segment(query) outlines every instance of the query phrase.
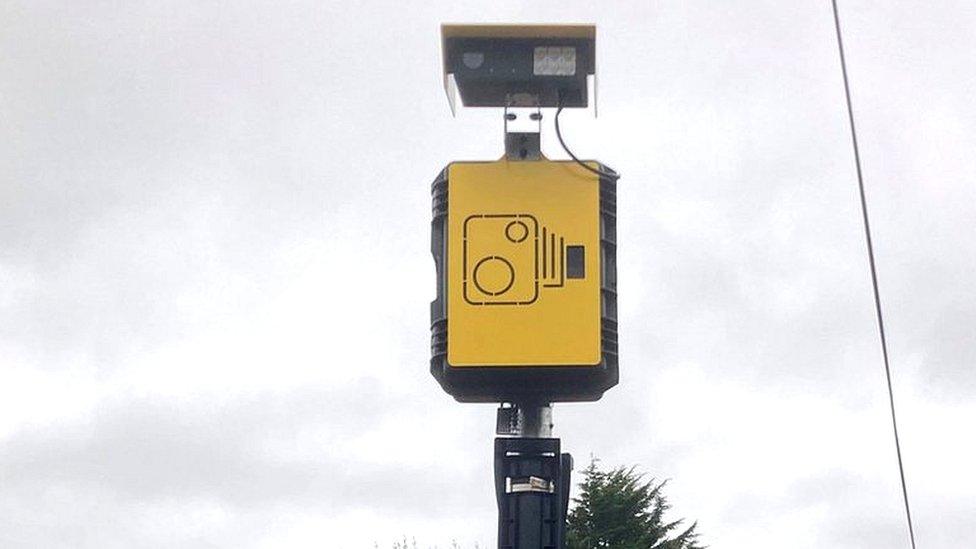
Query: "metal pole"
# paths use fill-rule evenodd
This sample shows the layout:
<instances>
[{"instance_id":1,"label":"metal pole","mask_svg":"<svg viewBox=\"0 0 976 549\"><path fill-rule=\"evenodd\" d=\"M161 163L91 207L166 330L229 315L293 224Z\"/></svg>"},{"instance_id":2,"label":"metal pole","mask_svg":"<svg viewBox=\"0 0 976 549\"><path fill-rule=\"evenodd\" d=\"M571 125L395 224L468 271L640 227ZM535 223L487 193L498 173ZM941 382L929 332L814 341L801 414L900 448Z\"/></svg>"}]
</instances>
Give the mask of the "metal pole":
<instances>
[{"instance_id":1,"label":"metal pole","mask_svg":"<svg viewBox=\"0 0 976 549\"><path fill-rule=\"evenodd\" d=\"M552 408L549 402L533 400L503 404L498 410L495 433L502 436L495 439L494 454L495 485L498 508L498 549L563 549L572 460L571 455L560 453L560 439L552 437ZM504 115L506 158L511 161L531 161L540 159L541 111L537 106L532 109L518 109L506 107Z\"/></svg>"},{"instance_id":2,"label":"metal pole","mask_svg":"<svg viewBox=\"0 0 976 549\"><path fill-rule=\"evenodd\" d=\"M572 460L571 455L560 453L560 440L552 437L552 410L550 404L527 403L523 404L503 404L498 411L497 434L509 436L496 438L494 454L496 494L499 512L498 525L498 549L563 549Z\"/></svg>"}]
</instances>

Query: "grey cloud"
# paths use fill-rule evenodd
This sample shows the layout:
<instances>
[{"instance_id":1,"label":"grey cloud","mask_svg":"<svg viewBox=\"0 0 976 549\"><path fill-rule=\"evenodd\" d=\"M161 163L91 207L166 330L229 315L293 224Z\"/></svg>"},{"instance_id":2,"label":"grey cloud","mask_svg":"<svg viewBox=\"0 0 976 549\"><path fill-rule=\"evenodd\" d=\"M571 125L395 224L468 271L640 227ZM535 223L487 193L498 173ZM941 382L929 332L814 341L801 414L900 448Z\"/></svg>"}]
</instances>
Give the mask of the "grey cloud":
<instances>
[{"instance_id":1,"label":"grey cloud","mask_svg":"<svg viewBox=\"0 0 976 549\"><path fill-rule=\"evenodd\" d=\"M210 502L238 518L209 537L171 539L169 545L253 545L241 524L259 522L265 509L307 508L324 515L354 505L418 517L417 497L439 502L445 517L468 516L459 507L492 515L487 456L491 412L446 402L426 372L426 300L432 268L428 250L429 181L448 161L500 155L498 114L466 111L452 122L439 87L437 25L444 20L549 20L550 7L501 2L491 7L428 3L403 12L380 3L308 3L213 7L183 3L6 5L0 64L0 277L13 276L19 288L0 311L0 342L28 356L27 368L54 371L87 361L101 380L137 369L145 356L233 320L258 322L263 307L304 273L303 264L282 264L291 245L343 241L362 251L335 259L335 268L359 274L357 260L392 276L393 292L355 285L343 291L381 297L362 301L374 323L322 334L320 344L389 349L397 368L385 383L398 391L345 384L211 401L188 388L184 399L113 395L90 416L24 428L3 441L0 540L15 545L152 546L152 526L166 521L148 507ZM704 3L563 6L562 16L601 24L601 116L595 123L574 112L564 121L578 152L603 159L623 173L620 189L622 384L598 404L557 406L557 430L582 463L587 453L640 463L664 478L681 469L677 483L696 483L695 467L722 468L724 456L756 451L720 437L663 442L647 412L661 372L685 363L698 365L711 383L751 387L756 396L813 395L856 412L875 405L883 384L828 4ZM975 13L963 2L921 12L906 1L871 10L846 3L850 56L896 379L909 383L933 403L967 403L974 391L973 196L970 24ZM714 525L753 531L795 510L828 506L822 531L836 547L893 547L904 541L896 494L851 467L852 471L804 472L780 502L730 501L761 516L748 523L714 514ZM410 421L399 407L433 411L423 419L441 425L449 414L467 414L472 433L451 433L443 448L463 448L467 461L442 478L423 468L400 470L363 465L340 451L340 442L385 421ZM956 499L920 517L920 533L934 545L966 546L970 509ZM296 441L307 428L320 431L321 459L284 458L267 449ZM674 502L683 516L698 517L694 499ZM722 413L689 393L689 408ZM187 295L200 299L190 310L178 305ZM547 133L546 150L561 157ZM688 220L668 220L683 207ZM2 538L21 534L33 543Z\"/></svg>"},{"instance_id":2,"label":"grey cloud","mask_svg":"<svg viewBox=\"0 0 976 549\"><path fill-rule=\"evenodd\" d=\"M232 510L245 511L287 504L319 509L326 513L363 507L398 514L419 512L411 494L435 490L444 495L438 506L462 505L464 497L451 487L472 482L472 469L442 463L430 468L369 466L367 456L357 456L350 442L390 419L397 407L403 405L402 398L364 382L339 390L312 388L290 393L261 393L229 401L219 401L153 398L112 402L95 410L91 418L48 428L31 428L5 440L0 465L0 478L4 479L6 497L25 497L34 490L89 494L123 503L118 512L123 515L127 506L170 499L215 501ZM298 442L317 449L314 455L287 456L277 452ZM382 409L371 404L380 401L387 403ZM380 451L397 452L396 447Z\"/></svg>"}]
</instances>

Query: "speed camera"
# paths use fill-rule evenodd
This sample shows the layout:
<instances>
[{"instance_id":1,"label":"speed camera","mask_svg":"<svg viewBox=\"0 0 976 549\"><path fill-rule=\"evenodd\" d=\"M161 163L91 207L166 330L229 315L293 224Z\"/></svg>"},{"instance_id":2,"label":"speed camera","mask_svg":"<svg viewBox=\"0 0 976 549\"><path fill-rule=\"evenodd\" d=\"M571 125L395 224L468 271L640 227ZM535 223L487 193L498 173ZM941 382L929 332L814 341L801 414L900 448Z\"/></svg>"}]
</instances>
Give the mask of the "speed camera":
<instances>
[{"instance_id":1,"label":"speed camera","mask_svg":"<svg viewBox=\"0 0 976 549\"><path fill-rule=\"evenodd\" d=\"M539 127L543 108L587 107L591 94L589 79L595 72L595 29L591 26L483 26L449 25L442 28L445 80L451 100L456 92L464 106L505 108L506 156L499 160L450 163L433 182L432 251L437 271L437 295L431 306L431 372L444 389L458 400L478 402L547 402L596 400L618 381L616 262L616 173L597 162L547 160L539 150L539 130L513 132L517 109L529 109L529 119Z\"/></svg>"},{"instance_id":2,"label":"speed camera","mask_svg":"<svg viewBox=\"0 0 976 549\"><path fill-rule=\"evenodd\" d=\"M433 251L438 277L438 295L432 306L432 371L447 391L460 400L489 401L533 397L551 400L594 400L617 381L616 337L615 182L585 170L573 162L544 160L523 162L502 160L489 162L459 162L451 164L434 183Z\"/></svg>"}]
</instances>

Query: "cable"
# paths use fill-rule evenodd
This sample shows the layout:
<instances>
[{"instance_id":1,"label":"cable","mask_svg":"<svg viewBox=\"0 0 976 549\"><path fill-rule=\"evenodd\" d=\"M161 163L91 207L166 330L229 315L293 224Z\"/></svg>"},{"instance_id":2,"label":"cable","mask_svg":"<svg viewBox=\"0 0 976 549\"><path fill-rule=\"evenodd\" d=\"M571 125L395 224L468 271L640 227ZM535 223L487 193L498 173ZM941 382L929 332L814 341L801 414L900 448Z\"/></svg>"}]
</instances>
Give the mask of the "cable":
<instances>
[{"instance_id":1,"label":"cable","mask_svg":"<svg viewBox=\"0 0 976 549\"><path fill-rule=\"evenodd\" d=\"M591 167L580 160L567 146L561 134L559 122L559 116L563 109L562 101L561 100L554 117L554 122L556 134L559 142L563 149L571 158L574 161L585 169L602 177L608 178L616 182L620 177L620 174L609 172Z\"/></svg>"},{"instance_id":2,"label":"cable","mask_svg":"<svg viewBox=\"0 0 976 549\"><path fill-rule=\"evenodd\" d=\"M897 424L890 366L877 277L877 273L867 209L862 171L849 83L837 5L837 0L831 0L842 73L855 162L863 221L868 254L877 320L884 363L897 458L905 510L912 549L916 549L916 545L901 451Z\"/></svg>"}]
</instances>

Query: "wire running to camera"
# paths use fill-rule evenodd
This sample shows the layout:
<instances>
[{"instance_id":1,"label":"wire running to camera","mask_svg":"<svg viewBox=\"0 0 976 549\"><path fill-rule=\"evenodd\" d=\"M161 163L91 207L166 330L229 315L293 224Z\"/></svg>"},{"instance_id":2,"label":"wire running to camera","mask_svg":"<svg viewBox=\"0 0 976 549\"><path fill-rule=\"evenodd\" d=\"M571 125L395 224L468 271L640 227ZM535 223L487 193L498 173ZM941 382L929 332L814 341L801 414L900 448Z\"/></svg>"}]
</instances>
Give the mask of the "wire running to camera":
<instances>
[{"instance_id":1,"label":"wire running to camera","mask_svg":"<svg viewBox=\"0 0 976 549\"><path fill-rule=\"evenodd\" d=\"M557 138L564 151L569 155L572 160L585 169L602 177L615 181L620 178L619 174L594 168L581 161L567 146L562 136L560 128L559 118L563 108L561 97L554 118L554 125Z\"/></svg>"},{"instance_id":2,"label":"wire running to camera","mask_svg":"<svg viewBox=\"0 0 976 549\"><path fill-rule=\"evenodd\" d=\"M886 377L893 431L905 511L912 549L916 549L916 545L905 476L897 424L888 351L884 325L874 253L865 195L865 191L848 76L837 4L837 0L832 0L833 14L843 79L858 185L874 298L877 321Z\"/></svg>"}]
</instances>

